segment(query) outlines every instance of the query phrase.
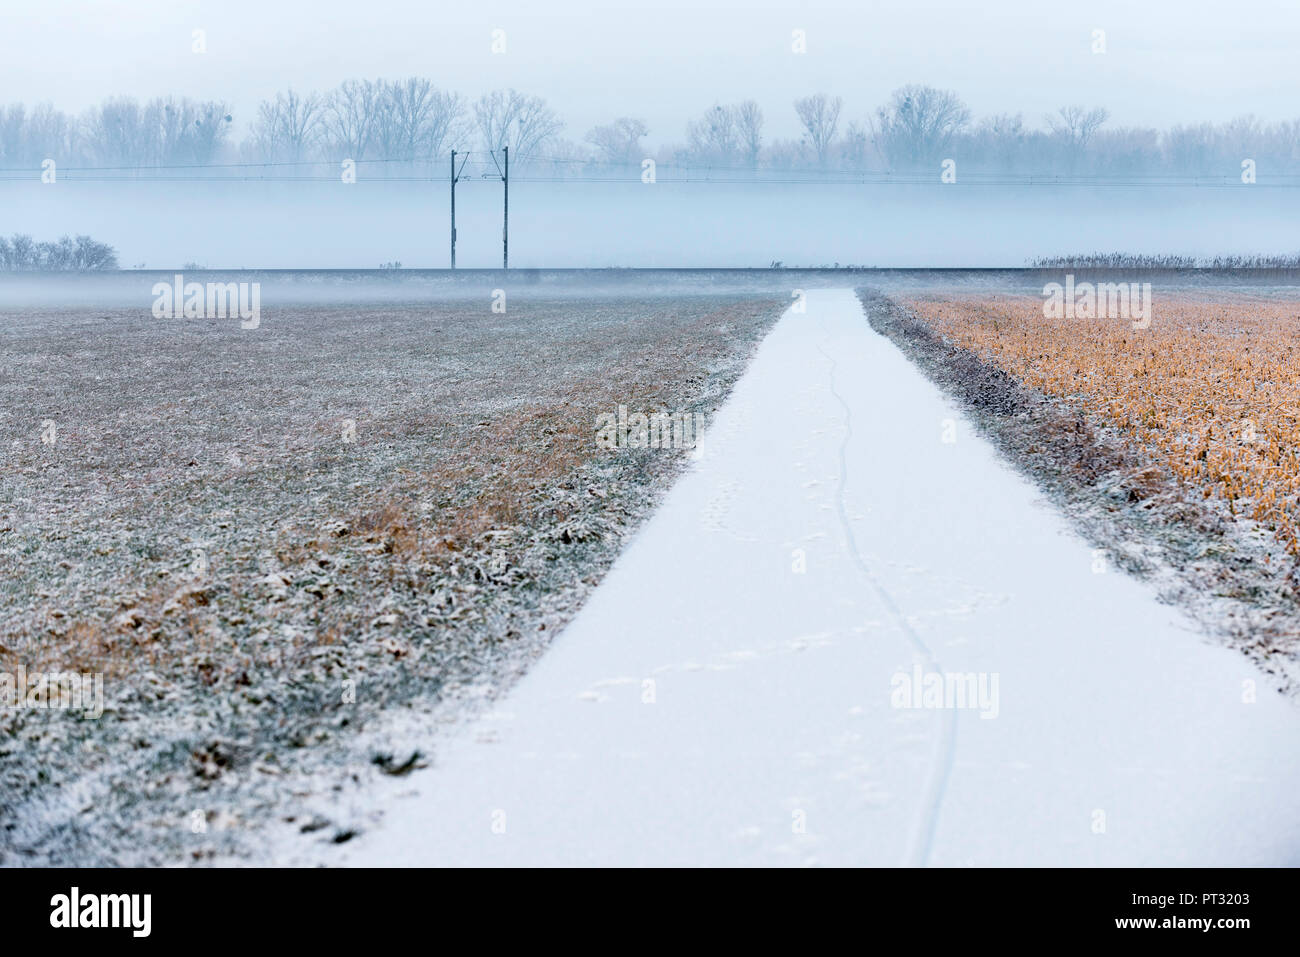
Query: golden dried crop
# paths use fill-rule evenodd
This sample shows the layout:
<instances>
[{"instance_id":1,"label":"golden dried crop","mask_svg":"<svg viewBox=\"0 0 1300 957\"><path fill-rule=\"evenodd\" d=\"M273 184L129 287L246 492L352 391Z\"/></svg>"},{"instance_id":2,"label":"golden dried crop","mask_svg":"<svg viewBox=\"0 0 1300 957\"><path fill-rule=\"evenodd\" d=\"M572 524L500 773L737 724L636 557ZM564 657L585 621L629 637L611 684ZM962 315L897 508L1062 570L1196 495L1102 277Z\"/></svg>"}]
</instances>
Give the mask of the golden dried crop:
<instances>
[{"instance_id":1,"label":"golden dried crop","mask_svg":"<svg viewBox=\"0 0 1300 957\"><path fill-rule=\"evenodd\" d=\"M1226 500L1234 515L1245 513L1274 531L1293 555L1300 555L1300 456L1300 302L1242 296L1217 302L1212 295L1162 295L1156 290L1150 324L1140 330L1124 319L1044 318L1043 299L1028 296L932 297L908 299L903 303L947 339L991 362L1032 389L1068 399L1164 464L1184 486Z\"/></svg>"}]
</instances>

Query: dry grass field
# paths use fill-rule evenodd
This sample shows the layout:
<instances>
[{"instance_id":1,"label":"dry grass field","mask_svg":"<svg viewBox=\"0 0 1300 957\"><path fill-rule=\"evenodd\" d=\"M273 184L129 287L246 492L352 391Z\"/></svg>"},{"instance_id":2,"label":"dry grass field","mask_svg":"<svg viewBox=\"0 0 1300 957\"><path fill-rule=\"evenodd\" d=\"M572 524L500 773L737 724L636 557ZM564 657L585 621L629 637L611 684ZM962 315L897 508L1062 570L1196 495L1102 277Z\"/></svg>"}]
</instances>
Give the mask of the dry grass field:
<instances>
[{"instance_id":1,"label":"dry grass field","mask_svg":"<svg viewBox=\"0 0 1300 957\"><path fill-rule=\"evenodd\" d=\"M323 762L339 769L403 767L407 757L355 752L350 734L393 706L495 693L544 647L611 563L622 538L648 510L685 458L681 450L598 447L595 417L617 409L711 412L784 305L772 296L687 295L658 297L513 298L504 316L480 302L267 308L255 332L228 320L156 320L147 308L7 310L0 332L0 669L102 671L109 708L98 722L46 711L0 711L0 861L164 861L238 851L239 826L192 834L192 808L218 822L279 811L286 791L276 780Z\"/></svg>"},{"instance_id":2,"label":"dry grass field","mask_svg":"<svg viewBox=\"0 0 1300 957\"><path fill-rule=\"evenodd\" d=\"M1044 318L1041 299L1015 296L911 299L903 301L942 336L992 363L1032 389L1075 402L1081 410L1117 430L1185 486L1263 524L1283 541L1290 555L1300 555L1300 333L1300 301L1242 297L1208 300L1205 295L1160 295L1155 316L1145 329L1119 319Z\"/></svg>"},{"instance_id":3,"label":"dry grass field","mask_svg":"<svg viewBox=\"0 0 1300 957\"><path fill-rule=\"evenodd\" d=\"M1121 319L1048 318L1040 295L989 288L977 292L909 291L888 296L865 290L870 321L961 402L994 445L1066 510L1076 525L1114 563L1154 582L1164 598L1185 608L1207 633L1239 649L1288 688L1300 686L1300 379L1296 350L1300 302L1286 287L1247 288L1185 283L1168 291L1154 290L1150 324Z\"/></svg>"}]
</instances>

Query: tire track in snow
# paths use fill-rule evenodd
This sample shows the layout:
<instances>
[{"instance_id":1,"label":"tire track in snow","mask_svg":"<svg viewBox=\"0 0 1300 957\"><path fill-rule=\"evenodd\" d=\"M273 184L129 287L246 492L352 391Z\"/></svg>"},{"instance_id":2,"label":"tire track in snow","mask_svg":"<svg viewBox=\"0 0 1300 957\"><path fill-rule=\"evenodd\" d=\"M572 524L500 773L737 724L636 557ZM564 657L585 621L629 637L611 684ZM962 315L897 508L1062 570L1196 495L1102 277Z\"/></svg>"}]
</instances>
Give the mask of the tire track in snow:
<instances>
[{"instance_id":1,"label":"tire track in snow","mask_svg":"<svg viewBox=\"0 0 1300 957\"><path fill-rule=\"evenodd\" d=\"M840 471L836 499L837 511L850 558L914 649L923 658L925 671L942 675L942 669L936 656L910 625L888 591L871 571L861 554L847 512L845 497L847 484L847 449L853 434L851 409L835 387L836 360L819 344L817 348L830 365L828 381L829 391L843 411L844 430L838 454ZM909 840L905 863L909 866L922 867L928 863L944 796L946 792L955 754L957 718L957 709L944 709L941 713L941 729L934 746L923 799L912 835ZM823 341L830 342L829 332Z\"/></svg>"}]
</instances>

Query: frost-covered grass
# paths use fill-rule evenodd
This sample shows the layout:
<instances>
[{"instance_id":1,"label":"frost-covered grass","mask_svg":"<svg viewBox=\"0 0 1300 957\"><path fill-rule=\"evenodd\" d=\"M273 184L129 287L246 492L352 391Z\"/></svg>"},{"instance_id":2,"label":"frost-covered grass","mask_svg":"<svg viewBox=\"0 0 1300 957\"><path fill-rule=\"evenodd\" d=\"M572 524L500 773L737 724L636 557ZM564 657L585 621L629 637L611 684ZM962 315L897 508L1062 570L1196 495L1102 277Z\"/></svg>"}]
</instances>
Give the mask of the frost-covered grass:
<instances>
[{"instance_id":1,"label":"frost-covered grass","mask_svg":"<svg viewBox=\"0 0 1300 957\"><path fill-rule=\"evenodd\" d=\"M351 746L351 732L400 703L453 697L468 684L497 689L538 653L612 561L619 543L680 466L684 452L658 449L600 449L595 418L623 404L642 411L712 411L783 306L771 297L689 295L657 298L512 298L504 316L479 303L264 308L261 329L248 331L231 320L154 320L147 309L10 311L0 323L5 362L0 387L0 669L104 671L109 710L98 723L55 712L0 713L0 810L16 827L0 834L0 860L122 861L171 859L237 847L242 828L216 829L196 839L189 816L195 806L216 820L278 809L289 799L279 779L327 762L338 771L371 760Z\"/></svg>"}]
</instances>

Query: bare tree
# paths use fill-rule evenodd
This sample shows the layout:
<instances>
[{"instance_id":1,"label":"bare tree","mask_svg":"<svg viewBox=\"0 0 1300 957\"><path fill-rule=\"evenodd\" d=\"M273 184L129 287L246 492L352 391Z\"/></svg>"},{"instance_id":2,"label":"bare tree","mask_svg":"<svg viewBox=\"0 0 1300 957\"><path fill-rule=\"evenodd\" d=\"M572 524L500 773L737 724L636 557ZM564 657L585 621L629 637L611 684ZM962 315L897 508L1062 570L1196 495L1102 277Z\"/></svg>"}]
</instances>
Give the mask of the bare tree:
<instances>
[{"instance_id":1,"label":"bare tree","mask_svg":"<svg viewBox=\"0 0 1300 957\"><path fill-rule=\"evenodd\" d=\"M187 103L178 103L173 97L156 103L156 109L150 110L151 118L157 125L156 133L157 139L157 159L161 162L177 162L189 159L183 155L189 131L188 127L194 118Z\"/></svg>"},{"instance_id":2,"label":"bare tree","mask_svg":"<svg viewBox=\"0 0 1300 957\"><path fill-rule=\"evenodd\" d=\"M166 164L208 164L218 157L228 137L233 119L224 103L214 101L196 102L185 98L168 100L154 100L147 105L146 112L149 121L156 124L156 144L154 151L159 162Z\"/></svg>"},{"instance_id":3,"label":"bare tree","mask_svg":"<svg viewBox=\"0 0 1300 957\"><path fill-rule=\"evenodd\" d=\"M92 240L90 236L78 235L76 239L76 246L73 256L73 268L87 270L106 270L119 268L116 250L106 244Z\"/></svg>"},{"instance_id":4,"label":"bare tree","mask_svg":"<svg viewBox=\"0 0 1300 957\"><path fill-rule=\"evenodd\" d=\"M1218 136L1220 151L1225 155L1225 159L1232 158L1236 162L1240 157L1255 154L1264 144L1265 138L1271 134L1276 135L1276 126L1271 130L1265 130L1259 119L1252 114L1247 114L1235 117L1220 126Z\"/></svg>"},{"instance_id":5,"label":"bare tree","mask_svg":"<svg viewBox=\"0 0 1300 957\"><path fill-rule=\"evenodd\" d=\"M1065 106L1058 111L1059 117L1048 115L1047 121L1052 130L1066 141L1069 146L1079 150L1085 149L1097 131L1109 117L1108 111L1101 107L1088 110L1081 106Z\"/></svg>"},{"instance_id":6,"label":"bare tree","mask_svg":"<svg viewBox=\"0 0 1300 957\"><path fill-rule=\"evenodd\" d=\"M130 97L107 98L100 106L90 108L83 121L83 129L88 151L92 160L109 166L140 166L159 162L159 136L161 128L161 118L154 107L142 107L138 101Z\"/></svg>"},{"instance_id":7,"label":"bare tree","mask_svg":"<svg viewBox=\"0 0 1300 957\"><path fill-rule=\"evenodd\" d=\"M474 108L475 119L485 148L495 150L508 146L514 159L521 161L533 155L563 129L563 123L541 97L527 95L511 89L504 91L498 90L480 97Z\"/></svg>"},{"instance_id":8,"label":"bare tree","mask_svg":"<svg viewBox=\"0 0 1300 957\"><path fill-rule=\"evenodd\" d=\"M1139 174L1149 169L1158 167L1161 157L1159 131L1153 128L1135 127L1120 127L1098 131L1091 140L1090 169L1106 174Z\"/></svg>"},{"instance_id":9,"label":"bare tree","mask_svg":"<svg viewBox=\"0 0 1300 957\"><path fill-rule=\"evenodd\" d=\"M893 165L919 164L934 159L970 121L970 111L955 93L921 85L908 85L894 91L888 104L878 110L876 137L880 150Z\"/></svg>"},{"instance_id":10,"label":"bare tree","mask_svg":"<svg viewBox=\"0 0 1300 957\"><path fill-rule=\"evenodd\" d=\"M693 160L724 163L733 160L740 151L740 139L735 108L715 105L698 120L689 122L687 127L688 149Z\"/></svg>"},{"instance_id":11,"label":"bare tree","mask_svg":"<svg viewBox=\"0 0 1300 957\"><path fill-rule=\"evenodd\" d=\"M870 146L870 135L868 129L856 121L849 124L842 142L842 150L845 162L848 168L856 170L862 170L866 168Z\"/></svg>"},{"instance_id":12,"label":"bare tree","mask_svg":"<svg viewBox=\"0 0 1300 957\"><path fill-rule=\"evenodd\" d=\"M644 150L640 141L649 132L646 124L637 118L621 117L606 125L595 127L586 134L586 141L597 148L603 158L611 163L637 163L644 157Z\"/></svg>"},{"instance_id":13,"label":"bare tree","mask_svg":"<svg viewBox=\"0 0 1300 957\"><path fill-rule=\"evenodd\" d=\"M36 167L44 158L69 159L77 148L76 126L69 117L46 102L39 105L29 113L22 104L16 104L6 109L0 109L0 167Z\"/></svg>"},{"instance_id":14,"label":"bare tree","mask_svg":"<svg viewBox=\"0 0 1300 957\"><path fill-rule=\"evenodd\" d=\"M458 94L439 90L429 79L412 77L405 80L387 84L385 90L386 107L381 113L388 128L382 137L386 147L385 156L418 159L436 156L442 152L444 145L458 136L465 117L465 103Z\"/></svg>"},{"instance_id":15,"label":"bare tree","mask_svg":"<svg viewBox=\"0 0 1300 957\"><path fill-rule=\"evenodd\" d=\"M23 104L14 104L5 108L0 108L0 164L13 169L27 162L26 110Z\"/></svg>"},{"instance_id":16,"label":"bare tree","mask_svg":"<svg viewBox=\"0 0 1300 957\"><path fill-rule=\"evenodd\" d=\"M379 80L375 82L375 95L372 108L369 143L373 157L386 159L411 158L411 153L402 150L403 131L399 122L391 86L387 81Z\"/></svg>"},{"instance_id":17,"label":"bare tree","mask_svg":"<svg viewBox=\"0 0 1300 957\"><path fill-rule=\"evenodd\" d=\"M10 241L10 259L12 263L12 268L19 269L32 269L37 265L37 246L31 236L23 234L15 234Z\"/></svg>"},{"instance_id":18,"label":"bare tree","mask_svg":"<svg viewBox=\"0 0 1300 957\"><path fill-rule=\"evenodd\" d=\"M1211 169L1217 164L1220 138L1218 129L1208 122L1191 126L1175 126L1166 132L1163 141L1165 153L1174 168L1187 173Z\"/></svg>"},{"instance_id":19,"label":"bare tree","mask_svg":"<svg viewBox=\"0 0 1300 957\"><path fill-rule=\"evenodd\" d=\"M975 130L973 138L979 153L985 160L1004 168L1009 167L1019 159L1024 158L1024 149L1028 135L1021 114L998 114L982 119Z\"/></svg>"},{"instance_id":20,"label":"bare tree","mask_svg":"<svg viewBox=\"0 0 1300 957\"><path fill-rule=\"evenodd\" d=\"M323 115L323 127L330 146L344 158L359 160L365 157L371 148L382 102L382 88L378 82L366 80L347 80L328 96Z\"/></svg>"},{"instance_id":21,"label":"bare tree","mask_svg":"<svg viewBox=\"0 0 1300 957\"><path fill-rule=\"evenodd\" d=\"M735 105L733 112L740 149L747 163L752 167L757 167L762 147L762 133L764 120L761 108L754 100L747 100Z\"/></svg>"},{"instance_id":22,"label":"bare tree","mask_svg":"<svg viewBox=\"0 0 1300 957\"><path fill-rule=\"evenodd\" d=\"M840 97L830 97L825 94L817 94L794 101L794 105L799 118L805 129L810 143L816 154L818 165L825 166L837 131L842 102Z\"/></svg>"},{"instance_id":23,"label":"bare tree","mask_svg":"<svg viewBox=\"0 0 1300 957\"><path fill-rule=\"evenodd\" d=\"M324 100L317 92L302 96L290 89L285 93L277 93L275 100L261 102L253 130L253 137L263 158L269 161L299 162L305 159L316 146L322 134Z\"/></svg>"}]
</instances>

